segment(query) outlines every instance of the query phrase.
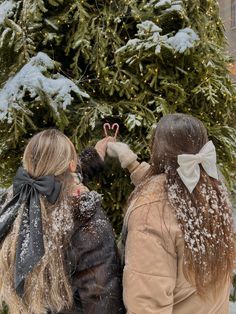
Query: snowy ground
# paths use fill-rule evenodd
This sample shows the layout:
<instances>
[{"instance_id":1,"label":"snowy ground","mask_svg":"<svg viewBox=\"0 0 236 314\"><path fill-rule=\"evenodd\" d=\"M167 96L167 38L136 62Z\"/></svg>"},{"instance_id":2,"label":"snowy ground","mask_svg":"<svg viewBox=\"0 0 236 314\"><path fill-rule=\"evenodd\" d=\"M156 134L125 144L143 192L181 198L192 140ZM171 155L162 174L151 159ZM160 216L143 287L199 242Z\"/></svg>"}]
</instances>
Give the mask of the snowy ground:
<instances>
[{"instance_id":1,"label":"snowy ground","mask_svg":"<svg viewBox=\"0 0 236 314\"><path fill-rule=\"evenodd\" d=\"M230 302L230 314L236 314L236 302L232 303L234 302Z\"/></svg>"}]
</instances>

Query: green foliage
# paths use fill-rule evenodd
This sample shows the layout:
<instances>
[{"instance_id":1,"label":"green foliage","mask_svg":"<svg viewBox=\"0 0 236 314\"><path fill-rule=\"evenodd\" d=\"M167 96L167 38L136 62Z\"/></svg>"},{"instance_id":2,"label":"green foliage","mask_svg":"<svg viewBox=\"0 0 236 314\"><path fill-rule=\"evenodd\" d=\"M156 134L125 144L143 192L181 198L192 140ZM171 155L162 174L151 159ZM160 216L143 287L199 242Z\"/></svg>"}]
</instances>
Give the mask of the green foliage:
<instances>
[{"instance_id":1,"label":"green foliage","mask_svg":"<svg viewBox=\"0 0 236 314\"><path fill-rule=\"evenodd\" d=\"M0 310L1 312L0 313L3 314L8 314L8 309L6 304L4 303L3 302L2 309Z\"/></svg>"},{"instance_id":2,"label":"green foliage","mask_svg":"<svg viewBox=\"0 0 236 314\"><path fill-rule=\"evenodd\" d=\"M225 53L225 42L222 23L219 17L217 0L204 1L200 0L166 1L166 5L160 5L160 0L119 0L84 0L80 1L70 0L12 0L14 6L0 24L0 85L3 89L8 80L17 75L24 65L28 65L38 52L44 52L55 62L52 66L43 70L42 75L53 80L59 77L68 78L91 97L78 97L70 89L71 102L54 110L56 97L59 92L56 88L51 93L41 84L32 94L30 87L17 100L21 110L11 106L13 100L9 101L7 110L11 119L1 119L0 124L0 185L8 186L19 163L27 140L36 132L55 125L71 138L79 151L88 145L92 145L103 136L102 126L104 122L118 122L120 126L120 139L128 143L143 159L148 160L148 152L149 142L153 128L162 115L172 112L181 112L193 114L202 120L207 127L211 138L217 146L220 167L231 186L235 172L234 166L236 133L234 128L236 91L228 75L227 67L230 59ZM104 205L117 231L120 231L122 210L131 188L127 174L113 160L108 160L108 166L106 172L95 187L104 194ZM180 45L181 36L187 36L188 46ZM17 95L21 95L22 86L17 91ZM0 5L7 1L0 0Z\"/></svg>"},{"instance_id":3,"label":"green foliage","mask_svg":"<svg viewBox=\"0 0 236 314\"><path fill-rule=\"evenodd\" d=\"M235 275L234 273L232 282L233 286L233 291L231 292L230 299L231 301L236 302L236 273Z\"/></svg>"}]
</instances>

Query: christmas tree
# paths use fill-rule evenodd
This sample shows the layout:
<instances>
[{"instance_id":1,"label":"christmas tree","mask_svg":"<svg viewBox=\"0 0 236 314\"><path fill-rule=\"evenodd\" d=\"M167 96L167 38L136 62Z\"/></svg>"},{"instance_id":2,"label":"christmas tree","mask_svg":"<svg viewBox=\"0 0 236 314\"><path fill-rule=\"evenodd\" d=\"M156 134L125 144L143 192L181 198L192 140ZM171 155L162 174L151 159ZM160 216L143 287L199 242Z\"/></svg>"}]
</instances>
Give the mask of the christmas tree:
<instances>
[{"instance_id":1,"label":"christmas tree","mask_svg":"<svg viewBox=\"0 0 236 314\"><path fill-rule=\"evenodd\" d=\"M236 95L235 89L229 77L227 67L231 59L225 55L225 42L223 25L219 17L218 2L214 0L152 0L148 1L126 0L0 0L0 154L1 158L0 171L0 186L5 187L9 185L21 158L24 147L30 137L35 133L43 129L56 126L72 139L79 151L103 137L102 124L107 122L120 124L120 140L127 142L142 159L148 159L149 140L156 123L163 114L175 112L189 113L201 119L207 127L210 137L217 146L219 167L230 185L234 174L233 161L235 157L236 133L233 127ZM131 189L127 172L118 171L114 161L107 160L111 165L96 184L96 188L104 193L104 206L118 232L121 225L121 209Z\"/></svg>"}]
</instances>

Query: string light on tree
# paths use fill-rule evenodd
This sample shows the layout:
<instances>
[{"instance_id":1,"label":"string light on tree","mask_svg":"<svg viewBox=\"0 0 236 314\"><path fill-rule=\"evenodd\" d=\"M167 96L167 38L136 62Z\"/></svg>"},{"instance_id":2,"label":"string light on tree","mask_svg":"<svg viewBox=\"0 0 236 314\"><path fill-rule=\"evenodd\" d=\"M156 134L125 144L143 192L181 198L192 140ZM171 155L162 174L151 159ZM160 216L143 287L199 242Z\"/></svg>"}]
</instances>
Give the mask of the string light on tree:
<instances>
[{"instance_id":1,"label":"string light on tree","mask_svg":"<svg viewBox=\"0 0 236 314\"><path fill-rule=\"evenodd\" d=\"M25 6L23 15L14 8L8 18L20 27L10 31L16 33L11 38L12 42L10 46L2 35L8 26L0 26L0 40L4 42L0 49L0 58L5 61L1 64L0 79L1 87L5 86L8 78L16 76L22 68L40 51L48 55L51 60L59 63L60 67L54 66L48 61L50 65L37 73L39 78L37 90L28 89L14 89L15 95L24 95L17 100L23 110L16 113L20 122L25 114L25 124L23 129L16 123L17 133L8 132L8 121L2 122L0 145L6 145L5 155L9 154L10 148L16 145L20 156L23 144L29 138L29 134L47 127L56 126L65 131L83 147L96 142L103 134L101 125L105 121L119 121L122 131L122 140L127 141L133 147L146 147L150 128L163 114L173 111L173 106L177 112L188 112L200 117L216 140L220 153L224 151L226 157L219 159L225 176L229 180L233 171L232 166L226 171L232 151L234 134L230 127L233 119L233 105L236 99L236 94L225 67L229 63L224 50L223 26L218 17L218 1L183 0L176 11L172 0L165 3L160 9L154 8L155 1L148 0L140 1L129 0L111 1L71 1L58 2L54 11L45 0L41 8L37 3L28 10ZM99 183L104 194L104 206L109 212L111 202L116 203L120 211L131 187L121 171L111 167L107 173L107 185L105 190L102 179ZM140 126L128 124L126 120L127 114L134 114L134 120L140 115L145 118L145 123ZM117 209L117 216L110 217L115 221L116 231L121 227L121 214ZM4 170L9 164L4 157L0 170L0 181L3 177ZM14 174L14 166L20 163L19 157L14 156L14 161L10 159L13 165L9 178ZM148 151L143 148L140 152L140 158L148 160ZM88 93L89 99L79 95L75 85L84 93ZM64 86L68 86L68 94L63 94ZM214 67L208 68L208 60L213 62ZM19 4L26 6L27 1L19 0ZM59 89L57 85L61 79L64 83ZM15 58L6 59L6 54ZM114 195L115 200L111 200L110 194ZM117 197L118 191L121 195L121 200ZM110 190L106 189L112 181ZM49 82L42 86L40 82ZM230 131L225 131L226 124ZM194 33L198 36L199 40L194 37ZM37 69L43 65L39 63Z\"/></svg>"}]
</instances>

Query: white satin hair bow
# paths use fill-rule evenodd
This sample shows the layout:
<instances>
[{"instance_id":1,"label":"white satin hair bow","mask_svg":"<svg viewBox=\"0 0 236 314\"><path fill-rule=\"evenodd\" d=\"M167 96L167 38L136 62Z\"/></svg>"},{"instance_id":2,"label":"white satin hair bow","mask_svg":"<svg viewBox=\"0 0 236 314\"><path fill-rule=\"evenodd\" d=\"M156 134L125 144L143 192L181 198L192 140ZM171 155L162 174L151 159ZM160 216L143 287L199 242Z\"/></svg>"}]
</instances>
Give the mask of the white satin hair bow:
<instances>
[{"instance_id":1,"label":"white satin hair bow","mask_svg":"<svg viewBox=\"0 0 236 314\"><path fill-rule=\"evenodd\" d=\"M200 169L199 164L201 164L204 169L209 176L218 179L218 174L216 164L216 154L215 147L212 141L208 141L197 154L184 154L178 155L178 163L180 167L177 170L177 171L183 182L191 194L196 186L200 178Z\"/></svg>"}]
</instances>

